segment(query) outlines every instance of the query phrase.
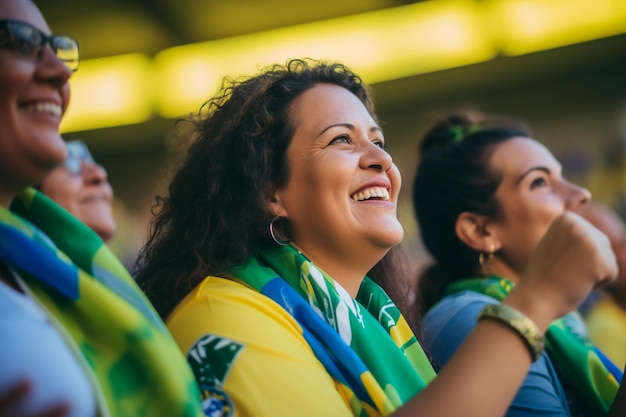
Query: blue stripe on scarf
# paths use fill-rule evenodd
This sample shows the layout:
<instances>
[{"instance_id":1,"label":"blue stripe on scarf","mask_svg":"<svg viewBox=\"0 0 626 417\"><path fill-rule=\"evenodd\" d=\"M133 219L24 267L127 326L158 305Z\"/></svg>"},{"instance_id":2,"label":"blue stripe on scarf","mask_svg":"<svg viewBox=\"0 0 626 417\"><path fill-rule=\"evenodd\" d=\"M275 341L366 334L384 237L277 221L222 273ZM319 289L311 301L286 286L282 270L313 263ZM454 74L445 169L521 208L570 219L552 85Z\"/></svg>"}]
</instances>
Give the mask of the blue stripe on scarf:
<instances>
[{"instance_id":1,"label":"blue stripe on scarf","mask_svg":"<svg viewBox=\"0 0 626 417\"><path fill-rule=\"evenodd\" d=\"M601 361L607 369L613 376L617 381L617 382L621 384L623 377L623 371L619 368L607 357L605 353L600 350L597 346L593 346L592 348L596 353L599 357Z\"/></svg>"},{"instance_id":2,"label":"blue stripe on scarf","mask_svg":"<svg viewBox=\"0 0 626 417\"><path fill-rule=\"evenodd\" d=\"M151 308L151 304L146 303L142 298L142 294L132 287L130 283L125 281L119 276L107 269L97 265L92 266L94 278L99 282L114 292L122 299L142 313L148 320L164 334L168 332L165 325L160 319L157 313ZM111 262L116 261L114 258Z\"/></svg>"},{"instance_id":3,"label":"blue stripe on scarf","mask_svg":"<svg viewBox=\"0 0 626 417\"><path fill-rule=\"evenodd\" d=\"M263 287L261 292L276 302L289 312L299 323L303 331L303 335L307 341L317 357L334 379L351 388L355 395L362 401L374 406L373 402L362 383L361 376L367 372L367 368L355 352L341 338L337 332L333 329L320 317L314 311L306 301L279 276L268 281Z\"/></svg>"},{"instance_id":4,"label":"blue stripe on scarf","mask_svg":"<svg viewBox=\"0 0 626 417\"><path fill-rule=\"evenodd\" d=\"M79 299L78 270L76 266L60 260L56 252L46 246L33 243L30 238L21 231L0 223L0 257L10 264L34 276L58 292L74 301ZM47 272L44 274L39 274L42 270Z\"/></svg>"}]
</instances>

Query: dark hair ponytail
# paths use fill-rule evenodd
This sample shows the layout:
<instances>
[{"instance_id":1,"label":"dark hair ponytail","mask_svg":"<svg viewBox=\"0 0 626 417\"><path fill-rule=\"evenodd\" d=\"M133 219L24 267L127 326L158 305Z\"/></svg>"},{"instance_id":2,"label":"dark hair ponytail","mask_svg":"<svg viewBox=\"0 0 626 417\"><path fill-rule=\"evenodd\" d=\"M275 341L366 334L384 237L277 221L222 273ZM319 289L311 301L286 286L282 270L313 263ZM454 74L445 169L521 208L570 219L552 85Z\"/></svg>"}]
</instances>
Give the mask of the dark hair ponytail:
<instances>
[{"instance_id":1,"label":"dark hair ponytail","mask_svg":"<svg viewBox=\"0 0 626 417\"><path fill-rule=\"evenodd\" d=\"M494 195L501 181L501 174L489 169L488 160L496 145L514 137L530 137L530 131L519 122L497 116L487 116L475 111L453 114L436 123L425 135L420 146L421 159L413 182L413 201L415 213L424 245L434 259L434 263L426 269L418 279L419 284L417 294L422 315L443 296L446 286L456 280L477 274L479 270L478 253L467 246L456 235L455 227L458 216L464 212L471 212L495 218L500 212Z\"/></svg>"}]
</instances>

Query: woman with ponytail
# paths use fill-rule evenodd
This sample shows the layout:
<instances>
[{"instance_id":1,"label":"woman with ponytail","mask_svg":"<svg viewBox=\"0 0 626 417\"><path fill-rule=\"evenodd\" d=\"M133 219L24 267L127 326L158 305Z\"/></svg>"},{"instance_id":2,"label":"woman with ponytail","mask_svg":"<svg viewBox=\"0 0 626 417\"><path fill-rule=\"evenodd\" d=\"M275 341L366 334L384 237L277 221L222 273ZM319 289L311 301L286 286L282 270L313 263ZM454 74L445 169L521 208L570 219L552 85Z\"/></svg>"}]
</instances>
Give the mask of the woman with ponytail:
<instances>
[{"instance_id":1,"label":"woman with ponytail","mask_svg":"<svg viewBox=\"0 0 626 417\"><path fill-rule=\"evenodd\" d=\"M541 239L565 217L580 219L579 214L591 198L589 191L565 180L561 166L548 149L534 139L528 128L514 120L467 111L445 117L427 132L421 144L421 159L413 185L413 202L423 242L435 261L420 276L418 292L424 317L424 343L438 367L443 369L465 339L483 318L503 319L502 315L493 313L493 309L516 287L524 285L520 279L529 265L540 254L549 258L563 251L559 241L547 246ZM551 322L545 335L545 350L537 356L522 386L510 407L507 416L606 416L616 394L623 373L587 340L584 325L577 314L571 313ZM567 277L579 272L571 256L571 262L552 266L552 272ZM536 290L538 299L544 290L537 286Z\"/></svg>"}]
</instances>

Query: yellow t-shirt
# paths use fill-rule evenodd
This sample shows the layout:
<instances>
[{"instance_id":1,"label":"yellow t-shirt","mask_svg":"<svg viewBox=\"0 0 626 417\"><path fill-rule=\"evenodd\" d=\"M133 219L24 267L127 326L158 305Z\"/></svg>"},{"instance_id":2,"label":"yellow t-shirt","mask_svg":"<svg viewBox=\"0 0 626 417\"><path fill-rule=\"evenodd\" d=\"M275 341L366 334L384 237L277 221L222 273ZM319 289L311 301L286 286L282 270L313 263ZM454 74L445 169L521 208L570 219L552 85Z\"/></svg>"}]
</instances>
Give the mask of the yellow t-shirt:
<instances>
[{"instance_id":1,"label":"yellow t-shirt","mask_svg":"<svg viewBox=\"0 0 626 417\"><path fill-rule=\"evenodd\" d=\"M592 308L587 315L585 320L587 325L589 337L594 344L598 347L622 370L626 362L626 312L616 303L612 297L608 295L604 295Z\"/></svg>"},{"instance_id":2,"label":"yellow t-shirt","mask_svg":"<svg viewBox=\"0 0 626 417\"><path fill-rule=\"evenodd\" d=\"M351 408L338 389L334 381L317 358L302 335L301 328L295 319L271 299L237 282L217 277L208 277L177 306L166 322L177 343L187 357L199 384L203 399L203 407L208 415L213 415L208 410L214 411L221 416L289 417L353 416ZM213 364L211 359L219 356L228 360ZM225 367L218 363L229 363Z\"/></svg>"}]
</instances>

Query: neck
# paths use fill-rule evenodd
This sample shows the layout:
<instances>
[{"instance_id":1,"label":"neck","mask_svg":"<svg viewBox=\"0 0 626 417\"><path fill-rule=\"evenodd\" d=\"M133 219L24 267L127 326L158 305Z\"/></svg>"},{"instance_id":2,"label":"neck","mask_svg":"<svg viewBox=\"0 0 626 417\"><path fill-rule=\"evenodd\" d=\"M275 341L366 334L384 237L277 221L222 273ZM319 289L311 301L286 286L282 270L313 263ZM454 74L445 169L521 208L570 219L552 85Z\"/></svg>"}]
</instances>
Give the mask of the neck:
<instances>
[{"instance_id":1,"label":"neck","mask_svg":"<svg viewBox=\"0 0 626 417\"><path fill-rule=\"evenodd\" d=\"M512 268L506 263L497 258L494 258L491 263L490 267L484 268L488 270L482 271L487 275L495 275L504 278L506 278L516 284L519 280L519 273Z\"/></svg>"},{"instance_id":2,"label":"neck","mask_svg":"<svg viewBox=\"0 0 626 417\"><path fill-rule=\"evenodd\" d=\"M370 265L363 262L366 257L360 257L357 259L353 259L348 256L343 256L346 254L330 254L325 251L318 252L311 250L304 250L292 241L294 247L325 272L344 288L353 298L355 298L365 276L375 263Z\"/></svg>"}]
</instances>

